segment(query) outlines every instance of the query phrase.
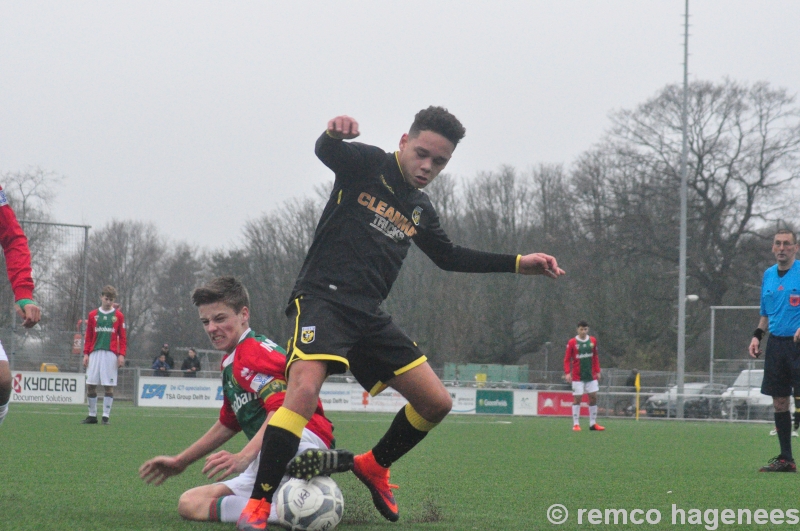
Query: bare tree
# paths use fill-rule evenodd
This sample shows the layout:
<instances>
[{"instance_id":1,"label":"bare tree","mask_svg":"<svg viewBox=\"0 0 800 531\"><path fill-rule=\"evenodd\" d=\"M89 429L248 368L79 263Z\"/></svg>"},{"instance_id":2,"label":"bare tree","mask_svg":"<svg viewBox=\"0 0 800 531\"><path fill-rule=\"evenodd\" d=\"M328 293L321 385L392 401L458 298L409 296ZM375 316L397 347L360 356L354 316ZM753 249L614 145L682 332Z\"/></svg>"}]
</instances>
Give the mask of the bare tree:
<instances>
[{"instance_id":1,"label":"bare tree","mask_svg":"<svg viewBox=\"0 0 800 531\"><path fill-rule=\"evenodd\" d=\"M204 258L198 249L183 243L179 243L165 253L157 284L152 332L153 341L156 345L167 342L175 346L206 348L208 341L199 320L197 310L191 302L191 293L200 283L206 267ZM157 353L157 347L152 351Z\"/></svg>"},{"instance_id":2,"label":"bare tree","mask_svg":"<svg viewBox=\"0 0 800 531\"><path fill-rule=\"evenodd\" d=\"M785 217L793 200L792 185L800 176L798 149L800 145L800 110L794 104L796 99L783 89L774 89L764 82L747 85L728 80L718 86L708 82L696 82L690 85L689 134L689 238L687 272L697 284L702 298L710 304L721 304L731 285L731 268L740 250L743 237L753 233L765 223L773 223ZM677 264L677 202L680 178L682 88L671 84L658 95L633 111L620 111L613 116L614 128L608 139L608 148L616 153L619 168L629 168L627 194L630 204L645 206L637 212L640 227L653 236L655 245L637 246L643 252Z\"/></svg>"}]
</instances>

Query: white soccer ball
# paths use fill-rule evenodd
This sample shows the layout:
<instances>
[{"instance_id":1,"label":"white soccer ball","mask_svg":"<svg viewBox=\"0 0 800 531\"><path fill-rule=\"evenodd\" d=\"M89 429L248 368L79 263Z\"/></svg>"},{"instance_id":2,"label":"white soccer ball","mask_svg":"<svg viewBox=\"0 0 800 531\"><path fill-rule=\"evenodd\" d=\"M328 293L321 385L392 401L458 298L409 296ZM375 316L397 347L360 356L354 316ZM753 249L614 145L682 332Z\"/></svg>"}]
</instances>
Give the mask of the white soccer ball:
<instances>
[{"instance_id":1,"label":"white soccer ball","mask_svg":"<svg viewBox=\"0 0 800 531\"><path fill-rule=\"evenodd\" d=\"M341 491L335 481L327 476L317 476L308 481L294 478L290 479L280 486L273 500L280 525L288 529L300 531L329 531L335 528L342 519L344 505Z\"/></svg>"}]
</instances>

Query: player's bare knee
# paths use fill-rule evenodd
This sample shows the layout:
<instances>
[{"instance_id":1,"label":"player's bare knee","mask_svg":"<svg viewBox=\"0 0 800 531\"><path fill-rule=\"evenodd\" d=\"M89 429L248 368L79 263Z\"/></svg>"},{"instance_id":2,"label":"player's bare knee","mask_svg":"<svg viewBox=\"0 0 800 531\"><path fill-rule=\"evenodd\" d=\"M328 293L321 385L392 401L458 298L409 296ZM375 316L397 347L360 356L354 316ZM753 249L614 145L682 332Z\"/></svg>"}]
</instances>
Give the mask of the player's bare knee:
<instances>
[{"instance_id":1,"label":"player's bare knee","mask_svg":"<svg viewBox=\"0 0 800 531\"><path fill-rule=\"evenodd\" d=\"M419 412L422 417L429 422L438 423L442 421L450 412L452 408L452 398L448 393L443 394L439 394L435 399L430 401L423 410Z\"/></svg>"},{"instance_id":2,"label":"player's bare knee","mask_svg":"<svg viewBox=\"0 0 800 531\"><path fill-rule=\"evenodd\" d=\"M452 409L452 400L448 399L447 401L440 404L437 412L436 413L436 417L432 422L441 422L449 414Z\"/></svg>"},{"instance_id":3,"label":"player's bare knee","mask_svg":"<svg viewBox=\"0 0 800 531\"><path fill-rule=\"evenodd\" d=\"M198 510L202 504L202 500L198 500L197 496L195 496L191 488L191 490L184 492L180 497L178 503L178 512L181 517L188 520L203 520L202 515L198 515Z\"/></svg>"}]
</instances>

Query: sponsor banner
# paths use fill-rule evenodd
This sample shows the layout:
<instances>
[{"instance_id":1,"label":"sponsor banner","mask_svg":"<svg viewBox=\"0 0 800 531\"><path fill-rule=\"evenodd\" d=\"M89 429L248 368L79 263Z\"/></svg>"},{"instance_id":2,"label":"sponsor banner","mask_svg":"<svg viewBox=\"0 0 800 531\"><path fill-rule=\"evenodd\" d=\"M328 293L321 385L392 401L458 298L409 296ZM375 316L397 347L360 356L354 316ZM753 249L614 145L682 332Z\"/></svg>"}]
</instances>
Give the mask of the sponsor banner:
<instances>
[{"instance_id":1,"label":"sponsor banner","mask_svg":"<svg viewBox=\"0 0 800 531\"><path fill-rule=\"evenodd\" d=\"M514 393L514 404L513 413L516 415L521 415L530 416L537 415L538 404L537 401L537 391L525 390L516 390Z\"/></svg>"},{"instance_id":2,"label":"sponsor banner","mask_svg":"<svg viewBox=\"0 0 800 531\"><path fill-rule=\"evenodd\" d=\"M476 410L476 388L447 387L453 403L451 413L456 414L475 414Z\"/></svg>"},{"instance_id":3,"label":"sponsor banner","mask_svg":"<svg viewBox=\"0 0 800 531\"><path fill-rule=\"evenodd\" d=\"M350 411L379 412L396 413L407 404L407 400L399 393L392 388L388 388L378 395L373 397L366 391L358 385L351 385L351 406Z\"/></svg>"},{"instance_id":4,"label":"sponsor banner","mask_svg":"<svg viewBox=\"0 0 800 531\"><path fill-rule=\"evenodd\" d=\"M172 377L140 377L137 392L137 406L168 407L214 408L221 409L223 402L221 379Z\"/></svg>"},{"instance_id":5,"label":"sponsor banner","mask_svg":"<svg viewBox=\"0 0 800 531\"><path fill-rule=\"evenodd\" d=\"M509 391L477 389L476 394L476 413L485 414L514 414L514 391Z\"/></svg>"},{"instance_id":6,"label":"sponsor banner","mask_svg":"<svg viewBox=\"0 0 800 531\"><path fill-rule=\"evenodd\" d=\"M12 371L12 390L10 401L22 403L65 404L83 404L85 400L85 374L77 373Z\"/></svg>"},{"instance_id":7,"label":"sponsor banner","mask_svg":"<svg viewBox=\"0 0 800 531\"><path fill-rule=\"evenodd\" d=\"M331 383L325 382L320 390L320 399L323 405L324 411L351 411L351 388L355 387L360 390L361 388L357 385L345 383Z\"/></svg>"},{"instance_id":8,"label":"sponsor banner","mask_svg":"<svg viewBox=\"0 0 800 531\"><path fill-rule=\"evenodd\" d=\"M538 415L553 416L572 416L573 395L569 392L559 392L539 391L537 403ZM581 408L583 414L588 410L588 398L584 395L581 402Z\"/></svg>"}]
</instances>

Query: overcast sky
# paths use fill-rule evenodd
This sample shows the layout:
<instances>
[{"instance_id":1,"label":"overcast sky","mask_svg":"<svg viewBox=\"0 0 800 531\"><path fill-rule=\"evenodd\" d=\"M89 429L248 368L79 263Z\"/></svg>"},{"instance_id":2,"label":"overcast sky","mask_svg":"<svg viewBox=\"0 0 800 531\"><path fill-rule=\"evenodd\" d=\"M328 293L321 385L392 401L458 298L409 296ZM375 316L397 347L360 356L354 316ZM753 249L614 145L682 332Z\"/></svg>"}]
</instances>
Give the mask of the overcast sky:
<instances>
[{"instance_id":1,"label":"overcast sky","mask_svg":"<svg viewBox=\"0 0 800 531\"><path fill-rule=\"evenodd\" d=\"M418 110L431 104L445 106L460 119L468 131L446 171L465 178L509 163L523 171L541 163L570 163L600 139L609 126L608 112L637 106L669 83L682 83L684 0L360 1L70 1L0 0L0 173L35 166L66 176L51 211L57 221L101 227L113 218L153 222L165 237L214 249L240 243L243 224L295 197L312 196L314 184L329 182L333 176L313 155L313 144L331 117L347 113L360 121L363 141L392 151ZM794 94L800 93L800 1L693 0L690 5L690 80L767 81Z\"/></svg>"}]
</instances>

